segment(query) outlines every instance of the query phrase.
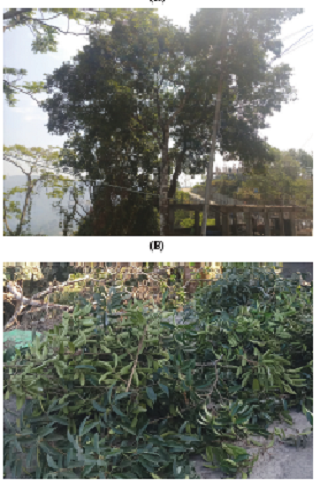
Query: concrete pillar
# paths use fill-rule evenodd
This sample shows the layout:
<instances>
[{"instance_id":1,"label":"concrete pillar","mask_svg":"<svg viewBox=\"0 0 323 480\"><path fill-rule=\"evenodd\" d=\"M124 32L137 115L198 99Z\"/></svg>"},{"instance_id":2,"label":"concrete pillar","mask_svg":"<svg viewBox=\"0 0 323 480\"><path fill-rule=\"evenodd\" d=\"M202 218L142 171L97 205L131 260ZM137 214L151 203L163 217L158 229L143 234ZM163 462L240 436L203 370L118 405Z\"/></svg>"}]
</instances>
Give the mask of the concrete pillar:
<instances>
[{"instance_id":1,"label":"concrete pillar","mask_svg":"<svg viewBox=\"0 0 323 480\"><path fill-rule=\"evenodd\" d=\"M222 236L228 236L229 234L229 215L227 211L223 212L222 213Z\"/></svg>"},{"instance_id":2,"label":"concrete pillar","mask_svg":"<svg viewBox=\"0 0 323 480\"><path fill-rule=\"evenodd\" d=\"M174 231L174 227L175 211L170 205L169 208L169 212L168 216L169 226L169 231L170 235L173 235Z\"/></svg>"},{"instance_id":3,"label":"concrete pillar","mask_svg":"<svg viewBox=\"0 0 323 480\"><path fill-rule=\"evenodd\" d=\"M244 215L246 226L246 236L251 236L252 234L252 230L251 213L249 209L248 211L244 211Z\"/></svg>"},{"instance_id":4,"label":"concrete pillar","mask_svg":"<svg viewBox=\"0 0 323 480\"><path fill-rule=\"evenodd\" d=\"M233 236L237 236L237 214L235 211L233 214L233 221L232 232Z\"/></svg>"},{"instance_id":5,"label":"concrete pillar","mask_svg":"<svg viewBox=\"0 0 323 480\"><path fill-rule=\"evenodd\" d=\"M251 213L251 221L252 235L254 235L254 231L257 231L257 214L254 213L254 211L252 215Z\"/></svg>"},{"instance_id":6,"label":"concrete pillar","mask_svg":"<svg viewBox=\"0 0 323 480\"><path fill-rule=\"evenodd\" d=\"M199 216L200 212L197 210L195 210L195 235L201 236L200 235L200 231L199 220Z\"/></svg>"},{"instance_id":7,"label":"concrete pillar","mask_svg":"<svg viewBox=\"0 0 323 480\"><path fill-rule=\"evenodd\" d=\"M215 222L216 230L220 229L221 227L221 213L219 209L216 209L215 212Z\"/></svg>"},{"instance_id":8,"label":"concrete pillar","mask_svg":"<svg viewBox=\"0 0 323 480\"><path fill-rule=\"evenodd\" d=\"M290 213L290 217L291 233L292 236L296 236L296 215L295 211L291 211Z\"/></svg>"},{"instance_id":9,"label":"concrete pillar","mask_svg":"<svg viewBox=\"0 0 323 480\"><path fill-rule=\"evenodd\" d=\"M269 212L266 208L264 213L265 225L265 236L270 236L270 226L269 219L270 217Z\"/></svg>"},{"instance_id":10,"label":"concrete pillar","mask_svg":"<svg viewBox=\"0 0 323 480\"><path fill-rule=\"evenodd\" d=\"M282 209L280 212L279 223L280 221L280 236L284 236L285 235L284 224L284 213Z\"/></svg>"}]
</instances>

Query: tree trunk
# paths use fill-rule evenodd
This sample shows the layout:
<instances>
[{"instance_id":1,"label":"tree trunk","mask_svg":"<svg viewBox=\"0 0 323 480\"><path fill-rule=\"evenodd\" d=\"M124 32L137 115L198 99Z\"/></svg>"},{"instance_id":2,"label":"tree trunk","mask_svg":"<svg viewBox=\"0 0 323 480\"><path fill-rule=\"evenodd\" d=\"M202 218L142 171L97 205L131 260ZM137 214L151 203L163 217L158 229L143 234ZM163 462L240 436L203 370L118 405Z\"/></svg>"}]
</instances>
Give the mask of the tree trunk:
<instances>
[{"instance_id":1,"label":"tree trunk","mask_svg":"<svg viewBox=\"0 0 323 480\"><path fill-rule=\"evenodd\" d=\"M169 188L168 194L168 198L174 198L175 196L176 190L176 186L178 178L181 173L182 162L184 155L184 150L176 160L176 164L175 169L172 180L172 183Z\"/></svg>"},{"instance_id":2,"label":"tree trunk","mask_svg":"<svg viewBox=\"0 0 323 480\"><path fill-rule=\"evenodd\" d=\"M223 61L224 55L225 45L223 45L221 55L221 65L220 76L217 95L216 98L216 102L214 118L212 136L212 143L210 156L207 173L205 195L205 201L203 215L203 219L201 229L201 235L205 236L206 234L209 202L213 176L213 167L216 144L216 140L220 118L221 103L223 80ZM222 35L224 36L226 31L225 22L227 13L225 8L223 12L222 25Z\"/></svg>"},{"instance_id":3,"label":"tree trunk","mask_svg":"<svg viewBox=\"0 0 323 480\"><path fill-rule=\"evenodd\" d=\"M161 236L169 235L168 214L168 187L169 161L168 156L169 128L167 124L163 131L163 140L162 155L160 173L160 179L159 202L160 231Z\"/></svg>"},{"instance_id":4,"label":"tree trunk","mask_svg":"<svg viewBox=\"0 0 323 480\"><path fill-rule=\"evenodd\" d=\"M27 174L27 180L28 188L26 194L23 210L21 216L20 221L16 229L15 235L18 236L22 235L22 230L25 223L25 219L29 203L31 200L31 196L34 185L34 184L31 178L31 174Z\"/></svg>"},{"instance_id":5,"label":"tree trunk","mask_svg":"<svg viewBox=\"0 0 323 480\"><path fill-rule=\"evenodd\" d=\"M177 156L176 161L175 170L173 175L172 182L169 188L168 194L168 198L173 198L175 197L177 182L178 178L181 173L182 165L183 160L184 160L186 148L186 137L185 132L184 130L183 148L180 154Z\"/></svg>"}]
</instances>

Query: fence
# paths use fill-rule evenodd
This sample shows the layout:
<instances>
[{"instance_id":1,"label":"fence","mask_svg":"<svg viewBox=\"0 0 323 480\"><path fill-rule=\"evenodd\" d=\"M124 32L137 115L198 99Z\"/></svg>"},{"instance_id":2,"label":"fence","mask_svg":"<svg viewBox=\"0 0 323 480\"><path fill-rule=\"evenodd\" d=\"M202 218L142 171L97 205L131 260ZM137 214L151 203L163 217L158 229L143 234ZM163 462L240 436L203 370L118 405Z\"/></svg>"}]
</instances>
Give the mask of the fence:
<instances>
[{"instance_id":1,"label":"fence","mask_svg":"<svg viewBox=\"0 0 323 480\"><path fill-rule=\"evenodd\" d=\"M264 263L228 264L218 262L198 263L117 263L109 263L105 262L97 263L55 263L4 263L4 270L7 280L3 282L4 290L4 324L9 330L8 321L16 318L10 329L17 328L28 330L36 329L41 332L52 328L61 322L63 312L72 308L79 294L87 301L99 307L101 301L109 303L114 293L122 290L125 306L136 299L149 301L158 305L162 302L163 293L167 290L168 307L179 312L183 310L183 305L194 293L199 285L209 284L221 277L223 268L234 266L275 266L285 278L298 271L302 273L310 272L309 280L313 279L313 264L292 263L268 264ZM28 305L22 310L17 313L17 306L19 302L12 292L18 283L22 288L22 295L28 300L33 296L39 303L35 306ZM63 283L58 281L56 277L63 279Z\"/></svg>"}]
</instances>

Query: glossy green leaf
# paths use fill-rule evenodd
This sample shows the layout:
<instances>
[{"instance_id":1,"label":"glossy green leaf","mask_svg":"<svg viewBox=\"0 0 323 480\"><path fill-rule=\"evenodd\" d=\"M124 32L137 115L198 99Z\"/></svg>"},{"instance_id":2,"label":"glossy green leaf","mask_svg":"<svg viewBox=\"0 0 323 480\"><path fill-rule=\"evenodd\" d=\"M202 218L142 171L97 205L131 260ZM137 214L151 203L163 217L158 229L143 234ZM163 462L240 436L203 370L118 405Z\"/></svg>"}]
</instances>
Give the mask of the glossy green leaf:
<instances>
[{"instance_id":1,"label":"glossy green leaf","mask_svg":"<svg viewBox=\"0 0 323 480\"><path fill-rule=\"evenodd\" d=\"M157 393L156 395L152 387L147 386L146 388L146 392L149 399L153 402L157 399Z\"/></svg>"},{"instance_id":2,"label":"glossy green leaf","mask_svg":"<svg viewBox=\"0 0 323 480\"><path fill-rule=\"evenodd\" d=\"M167 394L168 398L169 396L169 390L167 385L161 384L159 381L159 385L163 392Z\"/></svg>"}]
</instances>

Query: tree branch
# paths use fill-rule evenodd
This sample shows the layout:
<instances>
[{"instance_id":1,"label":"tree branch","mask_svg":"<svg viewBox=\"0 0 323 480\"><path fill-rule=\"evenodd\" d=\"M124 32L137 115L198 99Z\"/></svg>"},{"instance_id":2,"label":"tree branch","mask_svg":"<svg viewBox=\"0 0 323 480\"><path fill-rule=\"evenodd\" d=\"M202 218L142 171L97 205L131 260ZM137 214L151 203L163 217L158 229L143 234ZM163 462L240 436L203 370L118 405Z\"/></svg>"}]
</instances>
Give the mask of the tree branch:
<instances>
[{"instance_id":1,"label":"tree branch","mask_svg":"<svg viewBox=\"0 0 323 480\"><path fill-rule=\"evenodd\" d=\"M22 15L23 12L27 13L28 12L32 12L33 9L31 8L23 8L18 11L16 8L14 11L10 11L6 12L3 14L3 18L4 20L11 19L17 16L18 15Z\"/></svg>"},{"instance_id":2,"label":"tree branch","mask_svg":"<svg viewBox=\"0 0 323 480\"><path fill-rule=\"evenodd\" d=\"M10 234L12 234L12 231L9 227L8 222L6 208L5 199L3 199L3 219L9 233Z\"/></svg>"},{"instance_id":3,"label":"tree branch","mask_svg":"<svg viewBox=\"0 0 323 480\"><path fill-rule=\"evenodd\" d=\"M22 93L29 95L31 98L37 102L38 106L42 107L42 102L37 100L30 92L24 90L20 87L18 87L14 85L10 82L6 80L3 80L3 82L9 86L9 87L17 90L21 92Z\"/></svg>"},{"instance_id":4,"label":"tree branch","mask_svg":"<svg viewBox=\"0 0 323 480\"><path fill-rule=\"evenodd\" d=\"M64 282L56 286L49 287L44 291L34 295L30 299L23 296L22 289L13 282L7 282L7 288L17 302L17 303L14 315L11 317L5 326L5 330L8 330L12 325L12 324L17 322L17 316L21 314L25 310L27 306L34 306L39 307L39 310L46 309L50 306L52 308L64 308L69 309L69 306L64 306L57 304L50 304L46 305L36 300L45 296L58 288L71 285L77 282L85 280L89 277L87 276L82 278L71 281Z\"/></svg>"},{"instance_id":5,"label":"tree branch","mask_svg":"<svg viewBox=\"0 0 323 480\"><path fill-rule=\"evenodd\" d=\"M26 176L31 175L32 170L28 173L25 171L24 170L21 165L18 164L13 160L7 156L4 156L4 160L9 162L13 164L17 167L21 169L22 171Z\"/></svg>"},{"instance_id":6,"label":"tree branch","mask_svg":"<svg viewBox=\"0 0 323 480\"><path fill-rule=\"evenodd\" d=\"M52 28L61 33L66 34L70 34L78 36L79 35L89 35L90 32L83 32L85 33L79 32L77 33L73 32L69 32L68 30L65 32L58 27L53 25L47 25L45 22L48 20L42 20L34 18L32 20L37 22L43 26L46 26ZM30 20L30 18L23 15L21 15L22 19L25 20ZM69 29L69 25L68 23L68 27Z\"/></svg>"},{"instance_id":7,"label":"tree branch","mask_svg":"<svg viewBox=\"0 0 323 480\"><path fill-rule=\"evenodd\" d=\"M132 377L135 371L137 365L139 354L139 352L142 346L144 339L147 330L148 324L146 324L143 334L143 335L139 343L135 361L129 378L126 390L127 393L129 389L131 384Z\"/></svg>"}]
</instances>

